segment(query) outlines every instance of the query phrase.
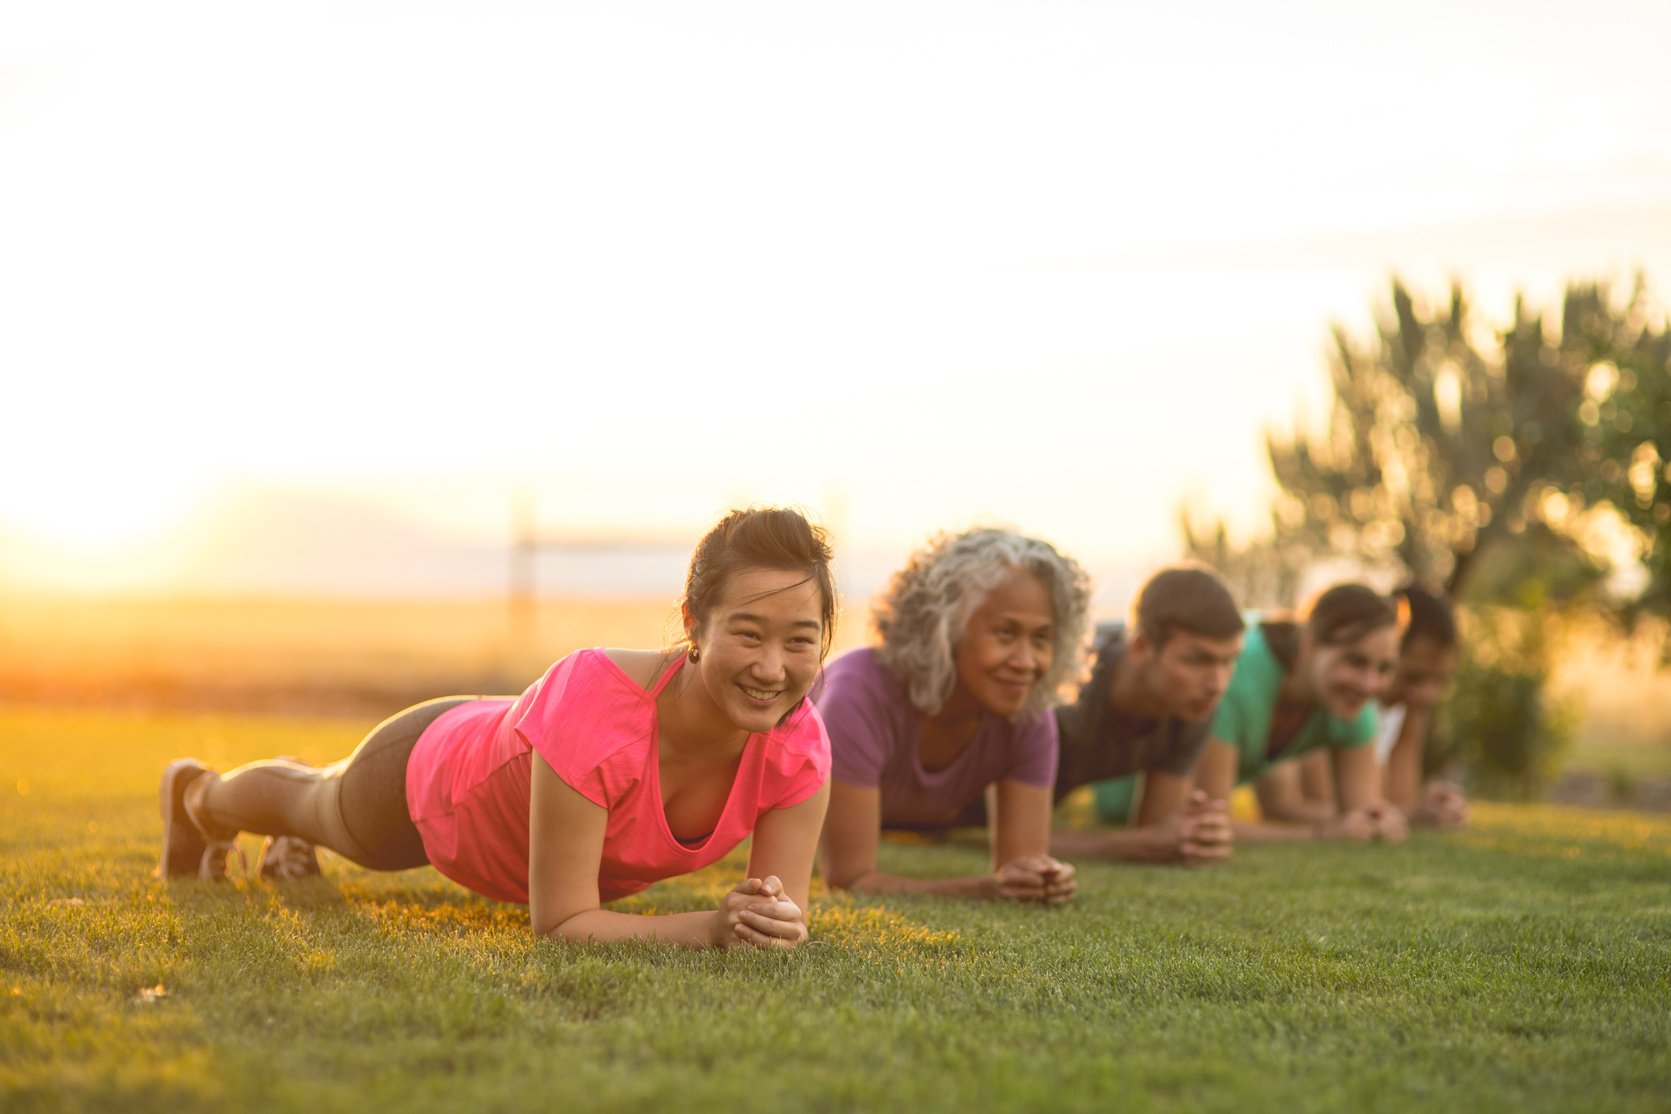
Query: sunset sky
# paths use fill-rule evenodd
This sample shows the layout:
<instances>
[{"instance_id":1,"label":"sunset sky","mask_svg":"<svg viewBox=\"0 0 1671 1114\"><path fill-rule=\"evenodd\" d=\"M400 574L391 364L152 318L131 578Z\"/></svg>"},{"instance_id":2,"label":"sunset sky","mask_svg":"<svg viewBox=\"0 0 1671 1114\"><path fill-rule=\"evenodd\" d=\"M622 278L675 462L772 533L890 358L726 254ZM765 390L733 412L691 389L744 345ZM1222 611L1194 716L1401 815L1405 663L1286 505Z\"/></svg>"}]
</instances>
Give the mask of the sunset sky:
<instances>
[{"instance_id":1,"label":"sunset sky","mask_svg":"<svg viewBox=\"0 0 1671 1114\"><path fill-rule=\"evenodd\" d=\"M1649 2L1151 5L1089 3L649 4L90 4L28 0L0 8L0 372L7 421L0 443L0 539L60 554L90 583L124 586L164 575L132 554L260 492L325 493L477 544L501 539L520 492L553 532L689 537L736 502L800 502L840 527L844 544L892 560L933 529L1001 521L1050 538L1102 571L1174 557L1180 504L1253 524L1267 492L1260 435L1321 404L1328 323L1364 330L1394 270L1434 296L1459 276L1499 315L1517 287L1552 305L1564 277L1648 278L1671 290L1671 4Z\"/></svg>"}]
</instances>

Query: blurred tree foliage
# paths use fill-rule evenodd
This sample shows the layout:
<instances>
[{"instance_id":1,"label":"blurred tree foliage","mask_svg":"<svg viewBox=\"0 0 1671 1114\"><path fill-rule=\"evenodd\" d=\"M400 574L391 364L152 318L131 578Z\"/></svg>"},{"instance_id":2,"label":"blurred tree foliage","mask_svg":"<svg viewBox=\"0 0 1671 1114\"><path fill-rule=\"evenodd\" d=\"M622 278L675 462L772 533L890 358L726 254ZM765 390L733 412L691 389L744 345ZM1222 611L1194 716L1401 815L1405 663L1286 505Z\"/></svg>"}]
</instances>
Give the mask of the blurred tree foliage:
<instances>
[{"instance_id":1,"label":"blurred tree foliage","mask_svg":"<svg viewBox=\"0 0 1671 1114\"><path fill-rule=\"evenodd\" d=\"M1401 281L1393 282L1390 309L1373 344L1359 345L1337 325L1329 368L1335 395L1322 433L1270 434L1266 445L1280 491L1273 507L1273 541L1403 569L1463 600L1481 557L1492 547L1541 526L1578 556L1604 560L1612 509L1630 514L1637 496L1627 461L1653 420L1638 404L1643 379L1667 379L1666 334L1651 315L1641 282L1621 305L1599 284L1569 286L1557 324L1517 300L1509 327L1497 331L1479 322L1461 285L1453 285L1446 305L1425 314ZM1654 491L1644 488L1644 504L1651 508Z\"/></svg>"},{"instance_id":2,"label":"blurred tree foliage","mask_svg":"<svg viewBox=\"0 0 1671 1114\"><path fill-rule=\"evenodd\" d=\"M1287 608L1294 600L1304 573L1316 555L1305 543L1269 536L1248 544L1233 543L1222 520L1204 528L1197 525L1186 509L1179 515L1185 550L1191 558L1209 564L1222 575L1244 607L1267 609Z\"/></svg>"},{"instance_id":3,"label":"blurred tree foliage","mask_svg":"<svg viewBox=\"0 0 1671 1114\"><path fill-rule=\"evenodd\" d=\"M1541 783L1571 726L1570 711L1549 707L1545 691L1562 613L1581 603L1627 618L1644 611L1671 615L1671 333L1640 278L1627 297L1615 298L1604 284L1569 285L1556 322L1517 300L1506 328L1482 323L1460 283L1442 305L1426 310L1397 278L1373 339L1362 344L1336 325L1328 364L1334 396L1321 429L1268 434L1267 449L1277 487L1267 536L1247 546L1231 546L1221 526L1198 528L1185 517L1184 541L1192 556L1217 564L1248 602L1291 601L1304 567L1321 558L1339 558L1443 588L1463 605L1467 647L1458 692L1431 755L1465 761L1484 785L1529 794ZM1602 591L1621 541L1641 559L1646 585L1626 600Z\"/></svg>"},{"instance_id":4,"label":"blurred tree foliage","mask_svg":"<svg viewBox=\"0 0 1671 1114\"><path fill-rule=\"evenodd\" d=\"M1595 342L1601 357L1592 367L1579 408L1580 421L1590 434L1590 450L1580 491L1590 503L1614 507L1635 530L1646 581L1638 595L1627 604L1627 618L1645 613L1671 619L1671 330L1663 314L1655 315L1639 283L1621 314L1608 314L1603 306L1588 307L1579 325Z\"/></svg>"}]
</instances>

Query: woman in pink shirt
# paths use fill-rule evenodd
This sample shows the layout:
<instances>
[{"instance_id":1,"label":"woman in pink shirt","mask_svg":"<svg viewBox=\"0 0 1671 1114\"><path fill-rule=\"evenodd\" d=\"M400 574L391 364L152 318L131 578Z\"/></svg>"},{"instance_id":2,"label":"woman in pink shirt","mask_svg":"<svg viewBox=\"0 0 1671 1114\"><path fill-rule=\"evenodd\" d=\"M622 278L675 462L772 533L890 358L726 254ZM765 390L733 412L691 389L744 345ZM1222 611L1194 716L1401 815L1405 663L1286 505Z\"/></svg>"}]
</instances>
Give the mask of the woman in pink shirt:
<instances>
[{"instance_id":1,"label":"woman in pink shirt","mask_svg":"<svg viewBox=\"0 0 1671 1114\"><path fill-rule=\"evenodd\" d=\"M819 852L823 873L830 886L870 892L919 892L1056 904L1075 894L1074 868L1047 855L1058 749L1057 724L1050 709L1082 663L1089 603L1089 581L1082 569L1045 542L1001 530L979 529L931 540L895 577L874 612L881 645L846 653L829 667L816 699L829 730L833 753L832 798ZM932 829L954 826L991 788L991 872L969 877L917 879L884 872L878 868L879 833L882 828Z\"/></svg>"},{"instance_id":2,"label":"woman in pink shirt","mask_svg":"<svg viewBox=\"0 0 1671 1114\"><path fill-rule=\"evenodd\" d=\"M789 509L734 511L698 543L681 603L687 643L675 651L580 650L562 659L518 698L444 698L410 708L379 725L347 760L321 769L285 760L251 764L222 776L188 759L172 763L162 780L163 877L220 877L239 831L270 834L261 873L281 877L317 872L311 844L322 845L369 869L403 869L427 864L486 897L528 903L535 932L576 941L652 937L697 947L793 947L807 938L806 906L813 856L828 799L829 742L819 715L806 697L831 641L835 603L829 551L823 532ZM715 862L752 833L748 874L714 911L654 916L607 911L602 904Z\"/></svg>"}]
</instances>

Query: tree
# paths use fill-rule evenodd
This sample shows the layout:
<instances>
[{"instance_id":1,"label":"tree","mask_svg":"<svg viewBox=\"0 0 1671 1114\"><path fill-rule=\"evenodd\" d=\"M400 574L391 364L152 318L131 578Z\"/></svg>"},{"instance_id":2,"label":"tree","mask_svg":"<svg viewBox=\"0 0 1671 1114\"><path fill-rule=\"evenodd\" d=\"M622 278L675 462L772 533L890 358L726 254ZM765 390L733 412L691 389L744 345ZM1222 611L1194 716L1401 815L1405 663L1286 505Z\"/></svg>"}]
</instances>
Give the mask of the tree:
<instances>
[{"instance_id":1,"label":"tree","mask_svg":"<svg viewBox=\"0 0 1671 1114\"><path fill-rule=\"evenodd\" d=\"M1197 525L1186 509L1180 511L1179 520L1187 556L1211 566L1223 577L1244 607L1268 609L1284 607L1293 600L1311 558L1311 549L1304 544L1280 543L1269 537L1250 544L1237 544L1232 541L1222 520L1204 528Z\"/></svg>"},{"instance_id":2,"label":"tree","mask_svg":"<svg viewBox=\"0 0 1671 1114\"><path fill-rule=\"evenodd\" d=\"M1593 337L1606 357L1593 366L1578 413L1594 447L1583 490L1590 502L1613 506L1637 531L1645 583L1629 614L1647 613L1671 619L1671 331L1663 314L1650 305L1645 284L1640 278L1622 314L1610 314L1604 304L1586 304L1570 327Z\"/></svg>"},{"instance_id":3,"label":"tree","mask_svg":"<svg viewBox=\"0 0 1671 1114\"><path fill-rule=\"evenodd\" d=\"M1563 331L1560 342L1550 342L1543 320L1517 301L1512 326L1495 334L1476 320L1461 285L1453 285L1447 306L1425 316L1402 281L1393 281L1390 316L1381 322L1375 343L1361 346L1336 325L1330 371L1335 396L1322 434L1268 435L1268 454L1280 491L1273 508L1273 538L1279 542L1303 541L1315 552L1355 557L1374 565L1399 565L1423 581L1442 585L1454 595L1464 589L1481 552L1539 522L1565 537L1566 509L1550 496L1571 489L1586 440L1578 414L1593 357L1575 333Z\"/></svg>"}]
</instances>

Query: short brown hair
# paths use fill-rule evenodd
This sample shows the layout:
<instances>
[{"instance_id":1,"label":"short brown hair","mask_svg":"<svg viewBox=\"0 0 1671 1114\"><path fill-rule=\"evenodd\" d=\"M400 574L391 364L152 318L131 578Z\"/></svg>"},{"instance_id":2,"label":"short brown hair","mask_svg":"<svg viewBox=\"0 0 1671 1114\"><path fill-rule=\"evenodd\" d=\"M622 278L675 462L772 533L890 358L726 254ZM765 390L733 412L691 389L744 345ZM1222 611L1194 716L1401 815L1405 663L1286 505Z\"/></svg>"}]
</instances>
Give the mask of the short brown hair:
<instances>
[{"instance_id":1,"label":"short brown hair","mask_svg":"<svg viewBox=\"0 0 1671 1114\"><path fill-rule=\"evenodd\" d=\"M821 598L821 659L827 654L834 635L836 595L831 567L832 555L825 530L808 522L798 511L785 508L754 508L732 511L704 536L693 550L681 611L698 629L723 596L726 584L733 574L748 568L800 572L818 584Z\"/></svg>"},{"instance_id":2,"label":"short brown hair","mask_svg":"<svg viewBox=\"0 0 1671 1114\"><path fill-rule=\"evenodd\" d=\"M1227 584L1215 571L1206 565L1188 564L1165 568L1151 576L1140 590L1133 608L1133 628L1144 633L1158 650L1176 633L1183 632L1213 639L1231 638L1244 632L1245 623Z\"/></svg>"}]
</instances>

